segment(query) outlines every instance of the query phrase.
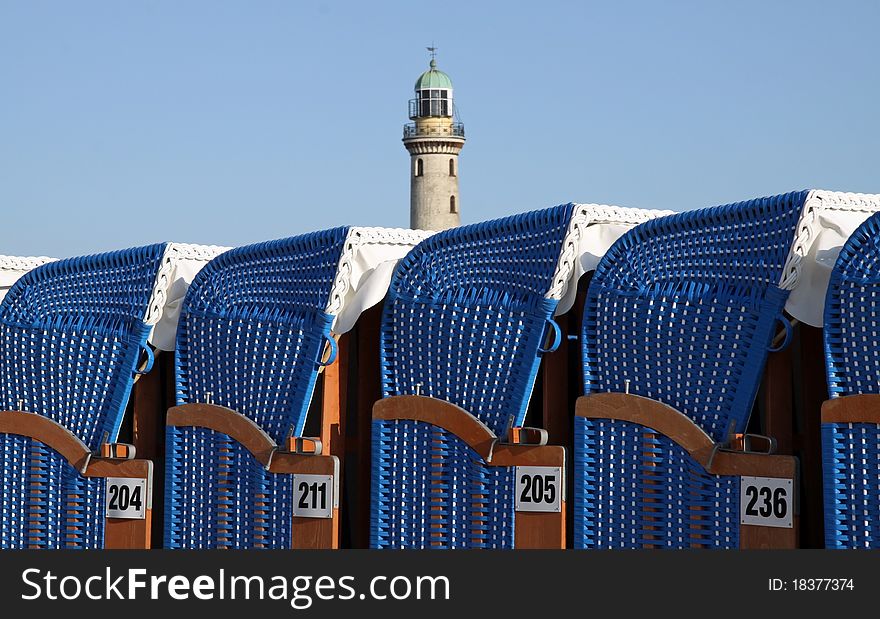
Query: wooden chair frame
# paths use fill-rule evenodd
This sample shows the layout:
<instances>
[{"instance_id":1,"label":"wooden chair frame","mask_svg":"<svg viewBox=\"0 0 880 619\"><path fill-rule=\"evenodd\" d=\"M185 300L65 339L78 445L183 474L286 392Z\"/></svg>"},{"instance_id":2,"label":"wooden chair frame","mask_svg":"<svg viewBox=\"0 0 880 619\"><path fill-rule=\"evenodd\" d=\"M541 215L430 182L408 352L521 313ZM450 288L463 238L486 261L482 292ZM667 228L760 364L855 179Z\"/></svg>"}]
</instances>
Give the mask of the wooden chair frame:
<instances>
[{"instance_id":1,"label":"wooden chair frame","mask_svg":"<svg viewBox=\"0 0 880 619\"><path fill-rule=\"evenodd\" d=\"M710 474L726 476L748 476L792 479L792 488L798 489L798 463L795 457L732 450L728 447L723 448L715 442L687 416L667 405L645 397L621 393L598 393L580 397L576 405L576 416L592 419L612 419L638 424L667 437L679 445ZM794 503L795 511L792 528L785 528L740 524L740 549L772 548L779 549L797 548L798 538L798 503L795 495Z\"/></svg>"},{"instance_id":2,"label":"wooden chair frame","mask_svg":"<svg viewBox=\"0 0 880 619\"><path fill-rule=\"evenodd\" d=\"M292 517L292 549L334 549L339 547L339 459L332 455L321 455L321 440L291 437L285 449L281 448L254 422L240 413L225 407L201 403L191 403L169 408L166 425L177 427L199 427L223 433L235 440L251 453L270 473L301 475L332 475L334 481L332 518L318 518ZM297 451L295 447L308 443L314 446L314 452Z\"/></svg>"},{"instance_id":3,"label":"wooden chair frame","mask_svg":"<svg viewBox=\"0 0 880 619\"><path fill-rule=\"evenodd\" d=\"M530 438L536 433L530 429L512 428L508 440L502 441L488 427L462 408L445 401L423 396L403 395L385 398L375 402L373 409L373 420L413 420L439 427L454 435L469 446L491 467L535 466L558 467L565 471L566 461L564 447L509 442L510 437ZM515 512L514 537L514 549L564 549L566 541L566 508L563 482L560 512Z\"/></svg>"},{"instance_id":4,"label":"wooden chair frame","mask_svg":"<svg viewBox=\"0 0 880 619\"><path fill-rule=\"evenodd\" d=\"M92 453L85 444L65 427L50 419L33 413L18 411L0 411L0 433L24 436L40 442L64 457L70 465L85 477L100 478L129 478L146 480L146 506L144 519L129 519L105 518L104 549L149 549L151 541L153 463L149 460L111 457ZM115 445L104 444L100 452L108 454L130 451L126 449L117 449Z\"/></svg>"}]
</instances>

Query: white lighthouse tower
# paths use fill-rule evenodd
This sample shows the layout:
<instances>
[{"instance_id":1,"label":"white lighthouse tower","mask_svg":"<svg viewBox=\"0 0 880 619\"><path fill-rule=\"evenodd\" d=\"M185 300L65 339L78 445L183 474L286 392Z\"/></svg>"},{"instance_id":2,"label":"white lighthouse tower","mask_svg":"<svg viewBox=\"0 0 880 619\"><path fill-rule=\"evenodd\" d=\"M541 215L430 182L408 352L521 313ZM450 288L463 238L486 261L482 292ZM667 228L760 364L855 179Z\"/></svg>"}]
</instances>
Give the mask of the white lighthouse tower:
<instances>
[{"instance_id":1,"label":"white lighthouse tower","mask_svg":"<svg viewBox=\"0 0 880 619\"><path fill-rule=\"evenodd\" d=\"M458 156L465 142L464 125L454 121L454 103L452 82L447 74L436 69L435 48L428 48L432 55L429 70L422 73L415 84L415 98L409 101L409 117L413 122L404 125L403 143L411 157L410 179L411 183L410 227L415 229L440 230L458 226L460 222L459 175Z\"/></svg>"}]
</instances>

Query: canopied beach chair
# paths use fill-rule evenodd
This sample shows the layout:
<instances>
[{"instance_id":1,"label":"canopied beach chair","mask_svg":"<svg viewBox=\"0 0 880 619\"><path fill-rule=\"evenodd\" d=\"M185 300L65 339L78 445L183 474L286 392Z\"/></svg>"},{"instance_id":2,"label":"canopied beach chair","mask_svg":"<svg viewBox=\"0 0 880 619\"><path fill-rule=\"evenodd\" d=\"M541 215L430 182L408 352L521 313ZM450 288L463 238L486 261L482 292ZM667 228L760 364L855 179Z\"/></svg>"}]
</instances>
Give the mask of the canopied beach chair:
<instances>
[{"instance_id":1,"label":"canopied beach chair","mask_svg":"<svg viewBox=\"0 0 880 619\"><path fill-rule=\"evenodd\" d=\"M582 345L586 396L578 401L575 424L574 479L574 545L579 548L700 547L795 547L796 463L793 457L753 453L751 448L772 452L772 439L759 440L745 434L769 349L777 335L791 331L783 312L810 234L810 193L805 191L672 215L643 224L622 237L602 259L591 282L585 310ZM779 338L779 346L786 345L787 335Z\"/></svg>"},{"instance_id":2,"label":"canopied beach chair","mask_svg":"<svg viewBox=\"0 0 880 619\"><path fill-rule=\"evenodd\" d=\"M162 244L52 262L27 272L14 283L0 306L0 473L0 544L4 548L92 548L149 547L151 462L133 459L132 448L115 443L141 355L151 358L146 342L151 327L161 316L162 272L169 267L168 244Z\"/></svg>"},{"instance_id":3,"label":"canopied beach chair","mask_svg":"<svg viewBox=\"0 0 880 619\"><path fill-rule=\"evenodd\" d=\"M429 233L375 228L340 228L233 249L210 261L194 278L182 306L177 335L177 406L169 411L167 420L165 548L332 548L338 545L339 459L324 452L320 439L302 437L319 370L333 362L336 354L335 321L344 314L349 329L357 314L345 309L354 303L351 292L372 271L382 271L381 262L398 258ZM360 295L357 302L367 306L385 296L380 284Z\"/></svg>"},{"instance_id":4,"label":"canopied beach chair","mask_svg":"<svg viewBox=\"0 0 880 619\"><path fill-rule=\"evenodd\" d=\"M563 447L545 445L546 433L522 427L542 354L558 345L562 333L552 318L560 299L565 297L579 268L580 241L590 226L604 224L635 224L652 218L657 212L590 205L568 205L449 230L423 241L397 266L385 304L380 340L383 399L375 403L373 415L371 546L375 548L490 548L565 547L565 456Z\"/></svg>"},{"instance_id":5,"label":"canopied beach chair","mask_svg":"<svg viewBox=\"0 0 880 619\"><path fill-rule=\"evenodd\" d=\"M176 385L174 361L178 319L186 292L195 276L209 261L230 248L221 246L184 243L170 243L166 253L170 268L162 270L162 298L156 301L162 309L160 318L153 327L147 342L154 352L154 363L151 371L137 377L132 390L131 401L121 434L132 443L139 458L151 460L153 464L153 495L160 498L153 504L151 536L155 546L161 546L164 532L164 498L166 417L168 409L176 405Z\"/></svg>"},{"instance_id":6,"label":"canopied beach chair","mask_svg":"<svg viewBox=\"0 0 880 619\"><path fill-rule=\"evenodd\" d=\"M877 304L880 297L880 212L869 217L849 238L840 253L832 271L825 304L824 343L829 394L831 398L822 406L822 460L823 468L825 541L828 548L880 548L880 413L880 329ZM875 210L880 209L880 196L863 196L853 197L871 203Z\"/></svg>"}]
</instances>

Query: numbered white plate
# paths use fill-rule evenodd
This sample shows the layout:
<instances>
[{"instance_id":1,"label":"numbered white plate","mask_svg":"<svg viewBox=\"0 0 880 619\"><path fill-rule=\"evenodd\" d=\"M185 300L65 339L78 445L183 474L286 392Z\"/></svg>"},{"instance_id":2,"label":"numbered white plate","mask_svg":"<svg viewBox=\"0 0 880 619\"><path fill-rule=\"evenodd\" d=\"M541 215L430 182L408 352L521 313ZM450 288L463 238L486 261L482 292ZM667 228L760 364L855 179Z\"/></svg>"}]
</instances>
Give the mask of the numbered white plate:
<instances>
[{"instance_id":1,"label":"numbered white plate","mask_svg":"<svg viewBox=\"0 0 880 619\"><path fill-rule=\"evenodd\" d=\"M331 518L334 504L334 477L330 475L318 475L296 474L294 478L294 494L293 515L297 517L320 518Z\"/></svg>"},{"instance_id":2,"label":"numbered white plate","mask_svg":"<svg viewBox=\"0 0 880 619\"><path fill-rule=\"evenodd\" d=\"M564 482L561 467L546 467L516 466L515 471L515 510L522 512L560 512Z\"/></svg>"},{"instance_id":3,"label":"numbered white plate","mask_svg":"<svg viewBox=\"0 0 880 619\"><path fill-rule=\"evenodd\" d=\"M106 478L106 509L105 513L107 518L136 519L144 519L148 507L147 480L140 478Z\"/></svg>"},{"instance_id":4,"label":"numbered white plate","mask_svg":"<svg viewBox=\"0 0 880 619\"><path fill-rule=\"evenodd\" d=\"M793 522L794 501L792 480L785 478L753 477L742 476L741 481L741 495L740 502L741 524L785 528L792 528Z\"/></svg>"}]
</instances>

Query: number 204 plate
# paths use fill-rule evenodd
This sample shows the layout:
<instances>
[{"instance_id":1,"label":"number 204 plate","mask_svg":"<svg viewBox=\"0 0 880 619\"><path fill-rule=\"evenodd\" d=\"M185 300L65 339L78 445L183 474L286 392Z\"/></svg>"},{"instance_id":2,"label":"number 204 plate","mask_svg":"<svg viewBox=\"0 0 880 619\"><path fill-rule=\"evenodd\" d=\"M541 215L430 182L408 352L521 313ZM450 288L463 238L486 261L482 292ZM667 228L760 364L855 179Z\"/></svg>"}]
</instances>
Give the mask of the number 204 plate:
<instances>
[{"instance_id":1,"label":"number 204 plate","mask_svg":"<svg viewBox=\"0 0 880 619\"><path fill-rule=\"evenodd\" d=\"M148 508L147 485L147 480L138 478L111 478L106 480L106 493L105 514L107 518L130 519L144 519Z\"/></svg>"},{"instance_id":2,"label":"number 204 plate","mask_svg":"<svg viewBox=\"0 0 880 619\"><path fill-rule=\"evenodd\" d=\"M794 501L792 480L785 478L753 477L741 476L740 517L741 524L783 528L792 528L793 522Z\"/></svg>"}]
</instances>

